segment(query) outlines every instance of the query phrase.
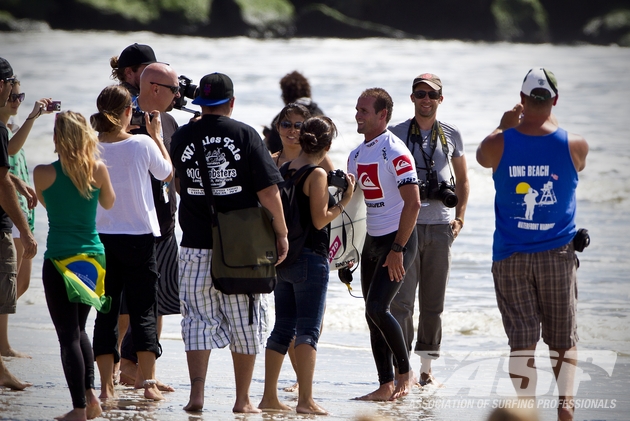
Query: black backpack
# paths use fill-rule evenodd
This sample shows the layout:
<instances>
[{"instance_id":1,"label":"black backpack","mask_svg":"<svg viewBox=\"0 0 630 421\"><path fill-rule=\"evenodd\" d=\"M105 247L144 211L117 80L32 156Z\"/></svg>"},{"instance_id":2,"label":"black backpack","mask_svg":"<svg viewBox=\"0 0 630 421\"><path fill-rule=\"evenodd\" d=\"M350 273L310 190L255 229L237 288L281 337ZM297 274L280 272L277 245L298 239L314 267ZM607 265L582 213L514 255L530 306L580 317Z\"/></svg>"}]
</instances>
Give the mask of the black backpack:
<instances>
[{"instance_id":1,"label":"black backpack","mask_svg":"<svg viewBox=\"0 0 630 421\"><path fill-rule=\"evenodd\" d=\"M286 258L277 268L286 268L297 260L303 248L312 224L310 223L303 225L298 204L298 188L304 184L299 182L306 178L318 166L312 165L306 165L294 171L289 169L290 161L281 166L280 172L284 179L278 186L282 202L285 221L288 231L289 250Z\"/></svg>"}]
</instances>

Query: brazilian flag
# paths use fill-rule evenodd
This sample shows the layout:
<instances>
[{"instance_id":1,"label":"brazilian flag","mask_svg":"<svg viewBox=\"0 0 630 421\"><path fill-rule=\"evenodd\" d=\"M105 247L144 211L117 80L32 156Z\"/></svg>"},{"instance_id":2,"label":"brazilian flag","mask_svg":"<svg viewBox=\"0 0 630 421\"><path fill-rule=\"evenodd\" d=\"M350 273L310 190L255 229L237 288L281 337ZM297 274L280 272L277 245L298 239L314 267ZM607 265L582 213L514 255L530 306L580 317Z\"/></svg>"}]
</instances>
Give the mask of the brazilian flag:
<instances>
[{"instance_id":1,"label":"brazilian flag","mask_svg":"<svg viewBox=\"0 0 630 421\"><path fill-rule=\"evenodd\" d=\"M105 254L78 254L67 258L51 260L64 279L68 296L69 302L81 303L93 306L99 311L103 313L108 313L111 306L111 297L105 295L104 281L105 279Z\"/></svg>"}]
</instances>

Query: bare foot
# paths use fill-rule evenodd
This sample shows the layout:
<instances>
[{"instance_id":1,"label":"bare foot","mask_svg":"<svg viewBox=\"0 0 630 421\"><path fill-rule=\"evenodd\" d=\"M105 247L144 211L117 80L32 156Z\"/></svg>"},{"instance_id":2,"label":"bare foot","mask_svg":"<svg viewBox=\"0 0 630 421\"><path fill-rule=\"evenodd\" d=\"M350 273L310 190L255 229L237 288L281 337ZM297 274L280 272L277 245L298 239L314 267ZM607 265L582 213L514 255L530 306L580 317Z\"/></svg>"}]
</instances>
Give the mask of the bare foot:
<instances>
[{"instance_id":1,"label":"bare foot","mask_svg":"<svg viewBox=\"0 0 630 421\"><path fill-rule=\"evenodd\" d=\"M298 392L299 390L299 384L300 383L296 382L294 384L283 389L283 391L288 392Z\"/></svg>"},{"instance_id":2,"label":"bare foot","mask_svg":"<svg viewBox=\"0 0 630 421\"><path fill-rule=\"evenodd\" d=\"M113 382L109 383L105 383L101 385L101 392L98 398L104 401L106 400L113 399L118 399L119 396L114 387Z\"/></svg>"},{"instance_id":3,"label":"bare foot","mask_svg":"<svg viewBox=\"0 0 630 421\"><path fill-rule=\"evenodd\" d=\"M262 411L263 410L259 409L252 405L250 401L248 400L245 404L241 405L237 403L234 404L233 411L235 413L261 413Z\"/></svg>"},{"instance_id":4,"label":"bare foot","mask_svg":"<svg viewBox=\"0 0 630 421\"><path fill-rule=\"evenodd\" d=\"M396 381L396 386L392 394L389 399L391 401L398 399L409 394L409 392L416 382L415 377L412 370L408 372L403 374L398 374Z\"/></svg>"},{"instance_id":5,"label":"bare foot","mask_svg":"<svg viewBox=\"0 0 630 421\"><path fill-rule=\"evenodd\" d=\"M203 409L203 399L201 403L202 404L194 403L192 399L190 399L186 406L184 406L183 410L190 412L201 412Z\"/></svg>"},{"instance_id":6,"label":"bare foot","mask_svg":"<svg viewBox=\"0 0 630 421\"><path fill-rule=\"evenodd\" d=\"M13 390L23 390L27 387L33 386L28 382L23 382L18 379L7 370L4 370L0 375L0 387L7 387Z\"/></svg>"},{"instance_id":7,"label":"bare foot","mask_svg":"<svg viewBox=\"0 0 630 421\"><path fill-rule=\"evenodd\" d=\"M370 393L363 396L354 398L354 400L377 401L388 401L394 392L394 381L382 385L376 390Z\"/></svg>"},{"instance_id":8,"label":"bare foot","mask_svg":"<svg viewBox=\"0 0 630 421\"><path fill-rule=\"evenodd\" d=\"M424 387L428 385L431 385L437 387L442 387L442 386L435 378L432 374L433 373L428 373L422 372L419 379L418 384L420 387Z\"/></svg>"},{"instance_id":9,"label":"bare foot","mask_svg":"<svg viewBox=\"0 0 630 421\"><path fill-rule=\"evenodd\" d=\"M299 413L305 414L320 415L328 415L328 412L315 403L315 402L312 401L305 405L302 405L298 404L296 408L296 412Z\"/></svg>"},{"instance_id":10,"label":"bare foot","mask_svg":"<svg viewBox=\"0 0 630 421\"><path fill-rule=\"evenodd\" d=\"M4 350L3 349L0 356L7 357L24 358L31 359L32 357L24 353L15 350L11 348Z\"/></svg>"},{"instance_id":11,"label":"bare foot","mask_svg":"<svg viewBox=\"0 0 630 421\"><path fill-rule=\"evenodd\" d=\"M102 411L100 400L96 396L94 389L88 389L86 392L86 416L88 420L96 418L101 415Z\"/></svg>"},{"instance_id":12,"label":"bare foot","mask_svg":"<svg viewBox=\"0 0 630 421\"><path fill-rule=\"evenodd\" d=\"M156 401L163 400L165 399L160 390L158 389L157 384L153 383L154 384L146 385L144 387L144 398Z\"/></svg>"},{"instance_id":13,"label":"bare foot","mask_svg":"<svg viewBox=\"0 0 630 421\"><path fill-rule=\"evenodd\" d=\"M174 392L175 390L172 386L165 384L162 382L158 380L156 380L156 384L159 391L164 392ZM137 379L136 380L133 387L136 389L140 389L144 387L144 382Z\"/></svg>"},{"instance_id":14,"label":"bare foot","mask_svg":"<svg viewBox=\"0 0 630 421\"><path fill-rule=\"evenodd\" d=\"M124 358L120 360L120 383L128 386L135 385L136 379L137 365L131 361ZM140 387L142 387L142 382L140 382Z\"/></svg>"},{"instance_id":15,"label":"bare foot","mask_svg":"<svg viewBox=\"0 0 630 421\"><path fill-rule=\"evenodd\" d=\"M57 420L62 421L85 421L87 420L86 415L86 409L84 408L76 408L71 411L63 415L54 418Z\"/></svg>"},{"instance_id":16,"label":"bare foot","mask_svg":"<svg viewBox=\"0 0 630 421\"><path fill-rule=\"evenodd\" d=\"M571 398L559 398L558 417L558 421L572 421L574 418L574 400Z\"/></svg>"},{"instance_id":17,"label":"bare foot","mask_svg":"<svg viewBox=\"0 0 630 421\"><path fill-rule=\"evenodd\" d=\"M280 402L277 397L268 399L263 396L263 398L258 406L258 408L264 412L289 411L293 411L290 407Z\"/></svg>"}]
</instances>

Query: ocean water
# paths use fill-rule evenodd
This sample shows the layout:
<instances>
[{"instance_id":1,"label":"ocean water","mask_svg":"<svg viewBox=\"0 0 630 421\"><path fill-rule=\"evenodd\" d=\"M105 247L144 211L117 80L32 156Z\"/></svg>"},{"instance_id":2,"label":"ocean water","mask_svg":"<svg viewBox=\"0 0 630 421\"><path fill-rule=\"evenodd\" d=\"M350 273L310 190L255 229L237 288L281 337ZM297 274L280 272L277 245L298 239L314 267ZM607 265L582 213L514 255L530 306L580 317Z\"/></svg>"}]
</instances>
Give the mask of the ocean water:
<instances>
[{"instance_id":1,"label":"ocean water","mask_svg":"<svg viewBox=\"0 0 630 421\"><path fill-rule=\"evenodd\" d=\"M412 78L423 72L438 73L444 84L444 103L439 107L438 118L460 127L465 144L471 188L465 227L452 248L453 260L443 319L443 350L446 356L436 366L445 379L456 375L461 362L476 352L488 356L505 355L507 343L496 304L491 273L491 248L494 225L492 172L477 165L474 151L481 140L496 127L503 112L518 103L521 80L530 67L543 66L554 71L559 83L559 100L554 112L563 128L584 136L591 145L586 168L580 175L577 224L589 230L592 244L580 256L578 321L579 349L601 356L606 363L591 358L590 363L601 366L612 363L612 370L603 370L616 381L613 388L629 386L628 368L619 362L630 356L630 289L628 285L629 255L626 251L630 229L630 157L627 124L630 107L630 50L613 46L566 46L381 39L346 40L328 39L258 40L243 38L212 39L166 36L147 33L86 32L49 31L26 33L0 33L1 56L10 61L27 95L17 120L24 120L36 98L47 97L62 101L62 109L93 114L97 95L105 85L111 84L109 59L133 42L151 44L159 61L167 62L179 73L198 81L205 74L217 71L228 74L234 82L236 102L233 117L261 130L283 106L278 82L288 71L299 70L310 80L314 99L338 126L339 134L330 152L334 163L344 169L347 155L361 140L353 117L356 100L363 89L378 86L387 90L394 99L393 123L409 118L414 112L409 96ZM363 300L353 297L333 272L331 279L321 345L330 349L360 349L366 356L364 370L376 385L376 373L369 356L368 330L363 315ZM19 301L18 313L10 318L10 324L34 335L53 329L45 304L40 273L47 227L44 208L37 206L36 237L41 248L35 260L30 290ZM52 142L53 115L38 118L25 147L30 168L56 159ZM178 316L166 317L162 340L181 341ZM619 407L596 419L624 419ZM171 114L183 125L192 115L176 109ZM352 294L360 296L359 281L354 280Z\"/></svg>"}]
</instances>

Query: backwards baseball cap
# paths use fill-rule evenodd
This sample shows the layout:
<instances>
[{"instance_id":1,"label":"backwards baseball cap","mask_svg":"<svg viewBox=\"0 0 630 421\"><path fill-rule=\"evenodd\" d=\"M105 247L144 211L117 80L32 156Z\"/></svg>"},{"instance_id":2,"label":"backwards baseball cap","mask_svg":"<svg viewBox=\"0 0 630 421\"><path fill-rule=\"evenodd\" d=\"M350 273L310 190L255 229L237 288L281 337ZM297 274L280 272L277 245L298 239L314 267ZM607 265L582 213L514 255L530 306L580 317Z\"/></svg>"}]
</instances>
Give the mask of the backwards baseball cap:
<instances>
[{"instance_id":1,"label":"backwards baseball cap","mask_svg":"<svg viewBox=\"0 0 630 421\"><path fill-rule=\"evenodd\" d=\"M524 94L538 100L544 100L555 97L558 94L557 83L555 76L552 72L541 67L530 69L524 79L521 91Z\"/></svg>"},{"instance_id":2,"label":"backwards baseball cap","mask_svg":"<svg viewBox=\"0 0 630 421\"><path fill-rule=\"evenodd\" d=\"M226 103L232 98L234 93L232 80L227 75L219 73L213 73L204 76L201 80L197 89L196 96L192 103L201 106L214 106Z\"/></svg>"},{"instance_id":3,"label":"backwards baseball cap","mask_svg":"<svg viewBox=\"0 0 630 421\"><path fill-rule=\"evenodd\" d=\"M7 60L1 57L0 58L0 80L6 80L4 79L10 78L14 76L13 70L11 66Z\"/></svg>"},{"instance_id":4,"label":"backwards baseball cap","mask_svg":"<svg viewBox=\"0 0 630 421\"><path fill-rule=\"evenodd\" d=\"M412 84L412 91L418 83L425 83L435 90L440 91L442 90L442 83L440 79L437 75L430 73L423 73L415 78Z\"/></svg>"},{"instance_id":5,"label":"backwards baseball cap","mask_svg":"<svg viewBox=\"0 0 630 421\"><path fill-rule=\"evenodd\" d=\"M127 47L122 51L118 59L118 68L124 68L137 65L145 64L149 64L157 62L154 51L150 46L136 43Z\"/></svg>"}]
</instances>

